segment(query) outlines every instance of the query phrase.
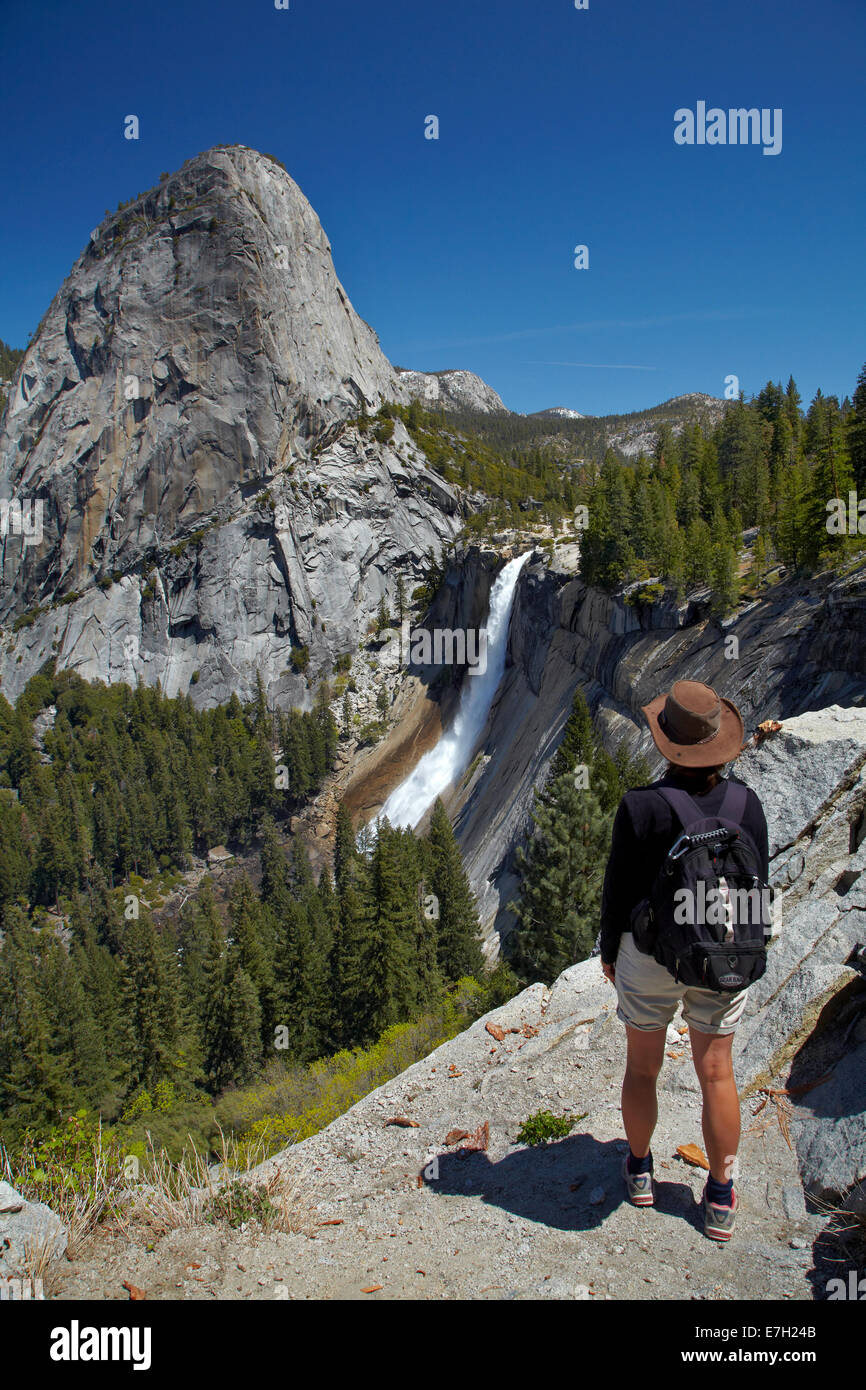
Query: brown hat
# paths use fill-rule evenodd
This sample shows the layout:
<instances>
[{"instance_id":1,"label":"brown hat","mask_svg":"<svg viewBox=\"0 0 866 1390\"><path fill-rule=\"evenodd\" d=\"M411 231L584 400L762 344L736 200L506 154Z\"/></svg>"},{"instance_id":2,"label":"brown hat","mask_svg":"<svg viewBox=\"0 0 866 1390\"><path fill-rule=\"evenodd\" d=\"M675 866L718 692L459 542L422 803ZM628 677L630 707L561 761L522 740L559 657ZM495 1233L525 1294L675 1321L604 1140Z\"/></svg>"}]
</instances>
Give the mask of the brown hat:
<instances>
[{"instance_id":1,"label":"brown hat","mask_svg":"<svg viewBox=\"0 0 866 1390\"><path fill-rule=\"evenodd\" d=\"M721 766L735 759L742 749L744 740L744 724L739 712L733 703L721 697L709 686L697 681L682 680L675 683L667 694L663 694L641 709L647 720L654 743L661 753L674 764L689 767Z\"/></svg>"}]
</instances>

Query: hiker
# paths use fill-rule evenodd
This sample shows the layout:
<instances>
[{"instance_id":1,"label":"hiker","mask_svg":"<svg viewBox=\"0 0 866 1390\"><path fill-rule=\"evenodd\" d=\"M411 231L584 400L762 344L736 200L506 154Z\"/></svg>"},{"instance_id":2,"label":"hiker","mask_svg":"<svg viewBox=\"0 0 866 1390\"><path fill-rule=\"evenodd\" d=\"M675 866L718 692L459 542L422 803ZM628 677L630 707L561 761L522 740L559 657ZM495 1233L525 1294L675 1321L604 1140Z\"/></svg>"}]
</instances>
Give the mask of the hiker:
<instances>
[{"instance_id":1,"label":"hiker","mask_svg":"<svg viewBox=\"0 0 866 1390\"><path fill-rule=\"evenodd\" d=\"M670 929L657 893L664 890L668 851L679 852L686 823L701 830L720 825L716 817L734 821L741 831L734 842L740 865L753 869L752 881L768 884L768 833L761 801L739 778L721 776L724 766L738 756L744 743L744 724L736 707L702 682L682 680L643 708L655 745L668 761L667 773L652 785L628 791L617 808L603 890L600 942L602 969L617 991L617 1013L627 1030L627 1065L622 1090L622 1113L630 1151L622 1167L628 1198L636 1206L654 1205L651 1140L657 1119L656 1081L663 1063L667 1031L681 999L703 1100L702 1128L710 1170L702 1198L705 1235L720 1242L731 1238L738 1204L731 1174L740 1136L740 1109L732 1062L733 1034L745 1006L747 989L731 987L738 979L752 982L764 971L769 923L762 911L761 926L744 934L761 938L758 949L752 939L724 958L737 968L727 975L719 953L726 948L705 942L719 939L720 931L710 931L693 958L701 961L703 976L672 956L665 932L694 932L693 926ZM711 841L703 865L718 869L720 849ZM702 853L695 849L690 856L680 853L675 866L699 863ZM718 988L695 987L694 979L709 978ZM733 941L729 916L720 940ZM680 945L684 961L692 948Z\"/></svg>"}]
</instances>

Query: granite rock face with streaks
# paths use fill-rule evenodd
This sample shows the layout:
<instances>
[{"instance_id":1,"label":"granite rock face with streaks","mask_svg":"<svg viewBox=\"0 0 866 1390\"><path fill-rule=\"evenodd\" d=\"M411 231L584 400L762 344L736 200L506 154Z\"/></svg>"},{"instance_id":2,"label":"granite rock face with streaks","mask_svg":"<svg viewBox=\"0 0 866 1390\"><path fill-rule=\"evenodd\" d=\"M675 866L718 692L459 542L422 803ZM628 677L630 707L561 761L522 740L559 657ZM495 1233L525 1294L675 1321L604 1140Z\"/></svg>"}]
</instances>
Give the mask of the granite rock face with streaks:
<instances>
[{"instance_id":1,"label":"granite rock face with streaks","mask_svg":"<svg viewBox=\"0 0 866 1390\"><path fill-rule=\"evenodd\" d=\"M46 313L16 375L0 429L0 497L41 504L43 532L39 543L9 527L0 545L0 621L5 627L0 669L10 699L49 656L87 678L160 680L168 693L191 691L200 705L251 692L259 668L272 695L306 702L306 681L291 672L290 648L308 646L313 671L356 644L384 595L393 601L398 573L411 590L423 575L425 551L438 555L457 530L458 499L412 444L400 420L388 441L350 423L388 400L409 400L370 327L356 314L335 273L326 235L303 193L277 162L242 146L228 146L198 156L96 229ZM23 616L34 620L13 633L12 621Z\"/></svg>"}]
</instances>

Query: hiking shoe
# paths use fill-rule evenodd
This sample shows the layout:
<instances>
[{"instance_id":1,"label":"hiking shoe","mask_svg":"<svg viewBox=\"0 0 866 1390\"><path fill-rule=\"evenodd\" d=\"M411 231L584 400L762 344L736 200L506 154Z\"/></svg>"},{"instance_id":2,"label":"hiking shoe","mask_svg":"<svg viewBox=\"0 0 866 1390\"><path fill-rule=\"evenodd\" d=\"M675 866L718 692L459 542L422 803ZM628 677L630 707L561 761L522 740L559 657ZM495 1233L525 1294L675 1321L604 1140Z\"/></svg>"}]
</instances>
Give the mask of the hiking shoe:
<instances>
[{"instance_id":1,"label":"hiking shoe","mask_svg":"<svg viewBox=\"0 0 866 1390\"><path fill-rule=\"evenodd\" d=\"M626 1186L628 1197L632 1205L643 1207L654 1205L653 1177L652 1171L633 1175L628 1168L628 1162L627 1157L623 1162L623 1175Z\"/></svg>"},{"instance_id":2,"label":"hiking shoe","mask_svg":"<svg viewBox=\"0 0 866 1390\"><path fill-rule=\"evenodd\" d=\"M733 1233L735 1227L738 1204L736 1194L732 1193L732 1206L727 1206L715 1204L708 1201L705 1187L702 1199L702 1206L704 1217L704 1233L708 1238L722 1242L728 1241Z\"/></svg>"}]
</instances>

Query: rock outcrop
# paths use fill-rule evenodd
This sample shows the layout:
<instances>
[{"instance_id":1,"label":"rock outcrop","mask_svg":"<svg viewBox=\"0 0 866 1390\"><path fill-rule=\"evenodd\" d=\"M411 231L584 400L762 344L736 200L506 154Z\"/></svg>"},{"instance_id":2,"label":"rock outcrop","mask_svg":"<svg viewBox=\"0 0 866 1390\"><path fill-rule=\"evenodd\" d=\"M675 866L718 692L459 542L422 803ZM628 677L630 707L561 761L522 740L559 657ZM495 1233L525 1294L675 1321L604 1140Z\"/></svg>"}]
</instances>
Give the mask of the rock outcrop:
<instances>
[{"instance_id":1,"label":"rock outcrop","mask_svg":"<svg viewBox=\"0 0 866 1390\"><path fill-rule=\"evenodd\" d=\"M6 1287L12 1279L17 1281L37 1277L44 1265L63 1255L67 1247L68 1234L61 1220L47 1205L26 1199L7 1182L0 1180L0 1297L9 1296Z\"/></svg>"},{"instance_id":2,"label":"rock outcrop","mask_svg":"<svg viewBox=\"0 0 866 1390\"><path fill-rule=\"evenodd\" d=\"M191 690L200 705L251 692L259 669L274 700L306 701L306 680L291 667L291 649L307 647L313 673L358 642L384 594L393 601L398 574L411 590L422 575L425 552L439 553L459 527L457 494L429 469L399 420L390 440L350 423L386 400L408 400L372 329L357 316L334 272L327 237L301 190L275 160L232 145L201 154L98 227L44 316L18 372L0 430L0 496L40 505L43 532L38 542L7 526L0 547L0 623L6 624L0 670L10 700L48 657L90 679L160 681L168 693Z\"/></svg>"},{"instance_id":3,"label":"rock outcrop","mask_svg":"<svg viewBox=\"0 0 866 1390\"><path fill-rule=\"evenodd\" d=\"M762 796L770 832L771 880L777 890L776 921L767 974L750 990L749 1009L737 1034L738 1067L747 1089L782 1083L795 1099L790 1126L805 1188L816 1197L866 1212L866 900L866 709L831 707L785 721L780 731L741 755L734 770Z\"/></svg>"},{"instance_id":4,"label":"rock outcrop","mask_svg":"<svg viewBox=\"0 0 866 1390\"><path fill-rule=\"evenodd\" d=\"M398 376L404 392L430 410L441 409L448 411L468 411L486 413L510 413L497 393L479 377L470 371L456 369L427 373L405 369L398 369Z\"/></svg>"}]
</instances>

